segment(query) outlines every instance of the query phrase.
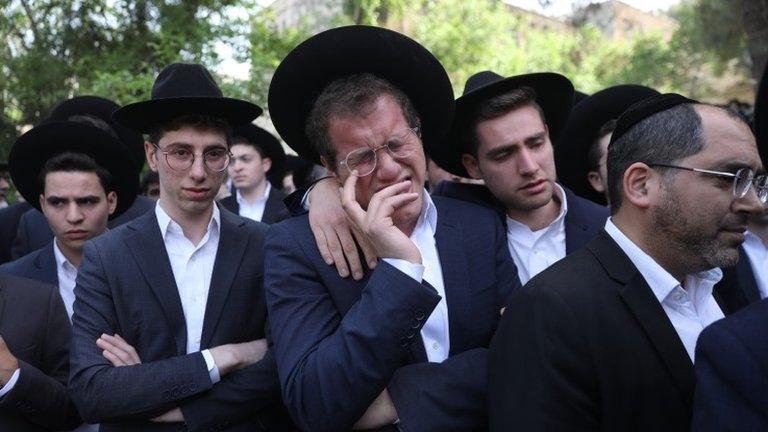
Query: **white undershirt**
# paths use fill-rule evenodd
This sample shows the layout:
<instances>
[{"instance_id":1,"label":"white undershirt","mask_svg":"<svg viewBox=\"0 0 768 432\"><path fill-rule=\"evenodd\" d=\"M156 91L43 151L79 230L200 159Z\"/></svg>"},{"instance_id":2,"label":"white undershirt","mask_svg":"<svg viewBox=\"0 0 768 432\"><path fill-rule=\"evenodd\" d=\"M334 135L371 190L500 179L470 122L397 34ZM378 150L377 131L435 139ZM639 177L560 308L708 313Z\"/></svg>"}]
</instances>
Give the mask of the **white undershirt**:
<instances>
[{"instance_id":1,"label":"white undershirt","mask_svg":"<svg viewBox=\"0 0 768 432\"><path fill-rule=\"evenodd\" d=\"M722 279L722 271L718 268L687 275L684 283L685 289L675 278L628 238L609 218L604 228L629 258L647 282L673 326L684 346L691 360L694 361L696 343L699 335L703 329L713 322L724 317L723 313L712 294L714 285Z\"/></svg>"},{"instance_id":2,"label":"white undershirt","mask_svg":"<svg viewBox=\"0 0 768 432\"><path fill-rule=\"evenodd\" d=\"M507 232L508 248L516 266L521 284L525 285L528 281L542 271L566 256L565 218L568 208L564 191L560 185L554 182L554 194L553 199L560 201L560 211L556 219L546 227L537 231L533 231L527 226L507 216Z\"/></svg>"},{"instance_id":3,"label":"white undershirt","mask_svg":"<svg viewBox=\"0 0 768 432\"><path fill-rule=\"evenodd\" d=\"M421 330L421 334L428 361L439 363L448 358L450 350L449 320L442 269L435 241L435 234L437 223L437 211L428 193L422 189L423 204L421 213L410 238L421 253L422 264L415 264L408 261L399 259L385 258L384 261L392 265L418 282L427 281L437 292L441 299L428 318Z\"/></svg>"},{"instance_id":4,"label":"white undershirt","mask_svg":"<svg viewBox=\"0 0 768 432\"><path fill-rule=\"evenodd\" d=\"M263 195L255 200L254 202L250 202L243 197L240 190L236 190L236 197L239 207L239 215L259 222L263 219L266 203L268 199L271 188L270 182L265 179L266 185Z\"/></svg>"},{"instance_id":5,"label":"white undershirt","mask_svg":"<svg viewBox=\"0 0 768 432\"><path fill-rule=\"evenodd\" d=\"M758 236L748 230L745 234L745 239L743 246L749 261L761 299L768 297L768 248Z\"/></svg>"}]
</instances>

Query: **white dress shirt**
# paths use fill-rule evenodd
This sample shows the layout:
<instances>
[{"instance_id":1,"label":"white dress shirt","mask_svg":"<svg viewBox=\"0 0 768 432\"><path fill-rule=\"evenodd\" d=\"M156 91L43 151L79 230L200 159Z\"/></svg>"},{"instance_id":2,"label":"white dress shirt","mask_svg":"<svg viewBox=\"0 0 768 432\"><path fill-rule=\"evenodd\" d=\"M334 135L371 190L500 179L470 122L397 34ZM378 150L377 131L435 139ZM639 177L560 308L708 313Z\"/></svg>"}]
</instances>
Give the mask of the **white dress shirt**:
<instances>
[{"instance_id":1,"label":"white dress shirt","mask_svg":"<svg viewBox=\"0 0 768 432\"><path fill-rule=\"evenodd\" d=\"M265 179L266 185L264 192L264 194L253 202L249 202L244 198L239 190L236 191L236 199L239 206L239 215L259 222L262 220L269 194L271 190L271 186L269 181Z\"/></svg>"},{"instance_id":2,"label":"white dress shirt","mask_svg":"<svg viewBox=\"0 0 768 432\"><path fill-rule=\"evenodd\" d=\"M163 209L159 201L155 207L155 211L181 301L187 333L187 343L186 350L187 354L199 351L206 306L220 235L220 212L217 205L213 204L213 213L206 232L198 245L194 245L184 234L181 226L171 219ZM203 350L202 354L205 360L213 383L217 383L220 379L219 373L212 356L208 350Z\"/></svg>"},{"instance_id":3,"label":"white dress shirt","mask_svg":"<svg viewBox=\"0 0 768 432\"><path fill-rule=\"evenodd\" d=\"M681 340L691 360L694 360L696 343L699 335L703 329L713 322L725 316L712 295L714 285L722 279L722 271L718 268L687 275L683 285L653 259L623 234L609 218L605 226L606 231L626 254L647 282L663 309Z\"/></svg>"},{"instance_id":4,"label":"white dress shirt","mask_svg":"<svg viewBox=\"0 0 768 432\"><path fill-rule=\"evenodd\" d=\"M567 213L567 202L564 191L560 185L554 182L554 194L553 199L560 200L560 211L556 219L546 227L537 231L533 231L527 226L509 217L506 218L508 247L517 269L520 281L523 286L532 278L545 269L566 256L565 217Z\"/></svg>"},{"instance_id":5,"label":"white dress shirt","mask_svg":"<svg viewBox=\"0 0 768 432\"><path fill-rule=\"evenodd\" d=\"M761 300L768 297L768 248L758 236L748 230L745 234L745 239L743 247L749 260L756 284L758 288Z\"/></svg>"},{"instance_id":6,"label":"white dress shirt","mask_svg":"<svg viewBox=\"0 0 768 432\"><path fill-rule=\"evenodd\" d=\"M425 281L431 285L437 292L441 299L428 318L421 330L422 339L427 355L428 361L439 363L448 358L450 350L449 320L442 269L434 237L437 224L437 211L428 193L422 190L423 204L421 213L410 238L421 253L422 264L415 264L405 260L388 258L384 260L412 278L420 282Z\"/></svg>"},{"instance_id":7,"label":"white dress shirt","mask_svg":"<svg viewBox=\"0 0 768 432\"><path fill-rule=\"evenodd\" d=\"M77 268L69 262L59 248L56 240L54 240L53 245L55 259L57 268L58 286L59 292L62 299L70 321L72 321L73 309L75 298L74 290L76 282L77 272Z\"/></svg>"}]
</instances>

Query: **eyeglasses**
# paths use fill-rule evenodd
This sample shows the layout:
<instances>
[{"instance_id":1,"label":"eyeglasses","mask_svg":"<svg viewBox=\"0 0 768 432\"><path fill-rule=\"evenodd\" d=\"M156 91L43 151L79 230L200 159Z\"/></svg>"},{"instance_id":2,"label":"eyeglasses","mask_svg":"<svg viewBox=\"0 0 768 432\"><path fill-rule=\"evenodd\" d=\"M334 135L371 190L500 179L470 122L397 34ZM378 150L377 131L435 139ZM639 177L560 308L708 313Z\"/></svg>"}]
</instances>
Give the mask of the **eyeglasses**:
<instances>
[{"instance_id":1,"label":"eyeglasses","mask_svg":"<svg viewBox=\"0 0 768 432\"><path fill-rule=\"evenodd\" d=\"M157 144L153 144L156 149L165 155L166 162L171 169L177 171L184 171L190 169L193 165L195 160L198 155L194 153L187 148L179 146L164 150L160 148ZM209 149L202 153L202 156L205 167L212 172L221 172L225 170L230 162L232 155L226 148L220 147Z\"/></svg>"},{"instance_id":2,"label":"eyeglasses","mask_svg":"<svg viewBox=\"0 0 768 432\"><path fill-rule=\"evenodd\" d=\"M386 148L388 153L395 159L403 159L409 157L417 149L419 144L415 138L420 138L420 127L416 127L406 129L392 136L383 145L376 147L364 147L348 153L343 161L339 162L339 165L344 165L351 174L356 169L359 177L367 176L373 172L377 165L377 152L382 149Z\"/></svg>"},{"instance_id":3,"label":"eyeglasses","mask_svg":"<svg viewBox=\"0 0 768 432\"><path fill-rule=\"evenodd\" d=\"M732 190L734 198L742 198L749 192L750 188L754 186L756 194L761 203L766 204L768 201L768 178L765 174L759 175L755 175L754 171L748 168L741 168L735 173L717 171L663 164L648 164L652 167L659 167L686 170L714 176L733 178L733 185Z\"/></svg>"}]
</instances>

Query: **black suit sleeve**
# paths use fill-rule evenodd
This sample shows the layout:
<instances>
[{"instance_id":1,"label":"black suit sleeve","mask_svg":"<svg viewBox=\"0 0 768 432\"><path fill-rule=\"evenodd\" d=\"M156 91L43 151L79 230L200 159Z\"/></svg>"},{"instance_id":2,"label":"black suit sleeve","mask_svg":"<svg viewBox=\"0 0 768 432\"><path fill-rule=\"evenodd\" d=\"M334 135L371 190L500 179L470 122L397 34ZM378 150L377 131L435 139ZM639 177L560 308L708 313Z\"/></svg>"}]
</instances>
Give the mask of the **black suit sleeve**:
<instances>
[{"instance_id":1,"label":"black suit sleeve","mask_svg":"<svg viewBox=\"0 0 768 432\"><path fill-rule=\"evenodd\" d=\"M26 420L52 430L72 429L82 423L76 408L66 389L66 383L69 365L68 356L68 348L70 337L70 324L62 300L56 291L52 289L48 299L44 339L38 342L42 344L41 362L38 368L19 358L20 371L19 378L12 390L0 399L0 409L14 412L23 416Z\"/></svg>"},{"instance_id":2,"label":"black suit sleeve","mask_svg":"<svg viewBox=\"0 0 768 432\"><path fill-rule=\"evenodd\" d=\"M567 303L544 284L535 279L512 296L490 348L489 354L488 385L490 431L506 431L513 427L518 430L533 431L589 431L600 430L596 382L586 342L579 332L579 324Z\"/></svg>"}]
</instances>

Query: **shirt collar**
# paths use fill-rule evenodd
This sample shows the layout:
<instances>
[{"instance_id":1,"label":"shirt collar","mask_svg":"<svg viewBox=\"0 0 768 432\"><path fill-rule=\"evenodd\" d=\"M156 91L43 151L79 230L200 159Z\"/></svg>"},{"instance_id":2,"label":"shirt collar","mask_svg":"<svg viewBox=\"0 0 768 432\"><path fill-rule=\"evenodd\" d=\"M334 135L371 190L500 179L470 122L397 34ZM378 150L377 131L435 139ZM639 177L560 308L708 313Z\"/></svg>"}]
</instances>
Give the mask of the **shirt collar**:
<instances>
[{"instance_id":1,"label":"shirt collar","mask_svg":"<svg viewBox=\"0 0 768 432\"><path fill-rule=\"evenodd\" d=\"M765 245L760 237L750 231L746 231L745 236L744 247L748 247L755 250L768 250L768 247Z\"/></svg>"},{"instance_id":2,"label":"shirt collar","mask_svg":"<svg viewBox=\"0 0 768 432\"><path fill-rule=\"evenodd\" d=\"M418 226L427 223L431 229L433 233L436 231L437 217L437 211L433 201L432 200L429 193L427 193L425 189L422 188L422 210L416 225Z\"/></svg>"},{"instance_id":3,"label":"shirt collar","mask_svg":"<svg viewBox=\"0 0 768 432\"><path fill-rule=\"evenodd\" d=\"M54 254L57 265L56 267L71 270L77 270L66 257L63 253L58 246L56 239L54 239L53 244Z\"/></svg>"},{"instance_id":4,"label":"shirt collar","mask_svg":"<svg viewBox=\"0 0 768 432\"><path fill-rule=\"evenodd\" d=\"M536 232L540 232L564 223L564 219L567 213L568 205L564 189L556 182L553 182L554 186L553 191L553 199L559 200L560 204L560 211L557 217L546 227L541 230L537 230ZM529 232L533 232L528 226L507 216L506 218L508 223L508 231L526 230Z\"/></svg>"},{"instance_id":5,"label":"shirt collar","mask_svg":"<svg viewBox=\"0 0 768 432\"><path fill-rule=\"evenodd\" d=\"M612 218L608 218L605 225L605 230L624 252L635 266L644 278L659 302L663 302L678 285L681 283L631 240L612 222ZM708 280L713 284L722 278L722 272L718 267L686 276L687 281L692 277L699 280Z\"/></svg>"},{"instance_id":6,"label":"shirt collar","mask_svg":"<svg viewBox=\"0 0 768 432\"><path fill-rule=\"evenodd\" d=\"M266 186L263 195L256 200L256 202L265 201L267 200L271 191L271 185L269 181L265 178ZM248 203L242 195L240 190L236 190L236 199L239 205L243 205L243 203Z\"/></svg>"},{"instance_id":7,"label":"shirt collar","mask_svg":"<svg viewBox=\"0 0 768 432\"><path fill-rule=\"evenodd\" d=\"M165 239L169 228L173 227L173 228L181 232L181 228L165 211L161 205L161 201L158 201L155 207L155 213L163 239ZM220 212L216 203L214 201L211 219L208 224L207 231L211 233L212 229L217 229L220 225Z\"/></svg>"}]
</instances>

